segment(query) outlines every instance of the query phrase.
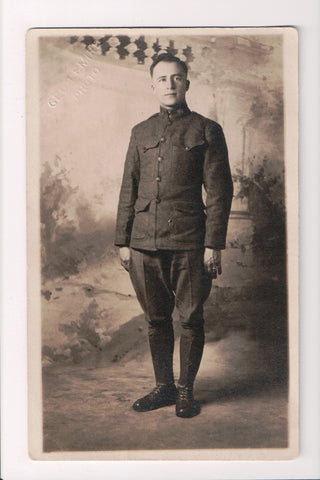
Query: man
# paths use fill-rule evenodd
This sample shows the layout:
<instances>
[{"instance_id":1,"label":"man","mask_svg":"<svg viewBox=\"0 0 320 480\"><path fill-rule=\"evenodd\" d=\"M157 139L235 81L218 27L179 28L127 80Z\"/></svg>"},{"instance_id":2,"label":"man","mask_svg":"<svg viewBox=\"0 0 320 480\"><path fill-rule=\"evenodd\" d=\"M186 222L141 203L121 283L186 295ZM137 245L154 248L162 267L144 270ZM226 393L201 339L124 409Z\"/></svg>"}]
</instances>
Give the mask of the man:
<instances>
[{"instance_id":1,"label":"man","mask_svg":"<svg viewBox=\"0 0 320 480\"><path fill-rule=\"evenodd\" d=\"M187 418L200 414L200 406L193 396L193 385L199 368L204 346L203 305L210 292L212 278L221 273L221 250L225 248L227 226L233 192L227 149L222 129L217 123L189 110L185 98L189 85L187 64L171 54L160 54L150 67L153 91L160 104L160 111L133 128L125 164L118 209L115 245L120 246L120 261L128 271L136 293L149 325L149 341L155 376L156 386L150 393L133 404L135 410L141 412L176 404L176 416ZM172 314L175 305L178 309L182 328L180 343L180 375L177 389L174 382L172 361L174 342ZM202 185L206 192L206 208L202 200Z\"/></svg>"}]
</instances>

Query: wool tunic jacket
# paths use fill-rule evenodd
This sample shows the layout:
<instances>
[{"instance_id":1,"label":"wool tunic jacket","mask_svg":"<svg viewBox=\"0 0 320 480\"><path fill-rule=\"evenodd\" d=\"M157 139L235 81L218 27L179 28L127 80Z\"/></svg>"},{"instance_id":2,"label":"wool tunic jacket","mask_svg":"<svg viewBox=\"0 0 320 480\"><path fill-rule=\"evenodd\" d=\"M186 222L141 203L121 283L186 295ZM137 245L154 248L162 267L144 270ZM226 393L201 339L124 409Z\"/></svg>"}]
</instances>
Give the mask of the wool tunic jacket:
<instances>
[{"instance_id":1,"label":"wool tunic jacket","mask_svg":"<svg viewBox=\"0 0 320 480\"><path fill-rule=\"evenodd\" d=\"M186 103L171 113L164 109L137 125L133 128L126 159L118 207L115 246L129 246L133 248L152 251L159 249L184 250L206 247L217 249L225 249L227 227L233 192L233 187L229 165L227 148L222 128L215 122L189 110ZM206 193L206 201L204 205L202 185Z\"/></svg>"}]
</instances>

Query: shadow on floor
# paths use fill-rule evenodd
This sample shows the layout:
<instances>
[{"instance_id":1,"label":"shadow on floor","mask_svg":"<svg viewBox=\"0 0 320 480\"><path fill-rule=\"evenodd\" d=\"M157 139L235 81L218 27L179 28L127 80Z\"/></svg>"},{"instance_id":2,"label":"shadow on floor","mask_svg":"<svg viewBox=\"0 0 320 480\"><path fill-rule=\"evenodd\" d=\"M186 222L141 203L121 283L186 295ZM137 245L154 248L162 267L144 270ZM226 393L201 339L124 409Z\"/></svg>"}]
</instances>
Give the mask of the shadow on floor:
<instances>
[{"instance_id":1,"label":"shadow on floor","mask_svg":"<svg viewBox=\"0 0 320 480\"><path fill-rule=\"evenodd\" d=\"M235 400L241 398L247 398L259 395L263 395L268 391L270 394L274 388L281 388L282 391L287 391L287 383L285 379L279 382L275 382L268 378L262 378L258 379L253 377L245 379L241 382L235 383L228 385L218 385L214 386L212 379L199 377L196 386L196 398L202 404L213 404L217 402Z\"/></svg>"}]
</instances>

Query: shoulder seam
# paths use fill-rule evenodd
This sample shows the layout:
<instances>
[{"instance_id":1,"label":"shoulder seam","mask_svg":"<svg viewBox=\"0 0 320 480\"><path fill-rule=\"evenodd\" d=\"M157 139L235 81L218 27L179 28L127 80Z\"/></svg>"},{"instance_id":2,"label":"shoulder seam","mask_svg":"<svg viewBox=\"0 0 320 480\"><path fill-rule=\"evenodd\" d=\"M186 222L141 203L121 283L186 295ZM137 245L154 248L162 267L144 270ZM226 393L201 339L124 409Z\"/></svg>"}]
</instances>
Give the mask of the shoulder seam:
<instances>
[{"instance_id":1,"label":"shoulder seam","mask_svg":"<svg viewBox=\"0 0 320 480\"><path fill-rule=\"evenodd\" d=\"M141 122L138 123L133 127L134 129L139 127L140 126L144 124L153 118L156 118L159 114L160 113L156 113L146 119L141 121Z\"/></svg>"},{"instance_id":2,"label":"shoulder seam","mask_svg":"<svg viewBox=\"0 0 320 480\"><path fill-rule=\"evenodd\" d=\"M212 119L204 116L205 115L200 114L197 112L192 111L193 115L194 114L201 118L200 119L202 123L203 127L205 127L207 123L214 125L214 126L222 128L219 123Z\"/></svg>"}]
</instances>

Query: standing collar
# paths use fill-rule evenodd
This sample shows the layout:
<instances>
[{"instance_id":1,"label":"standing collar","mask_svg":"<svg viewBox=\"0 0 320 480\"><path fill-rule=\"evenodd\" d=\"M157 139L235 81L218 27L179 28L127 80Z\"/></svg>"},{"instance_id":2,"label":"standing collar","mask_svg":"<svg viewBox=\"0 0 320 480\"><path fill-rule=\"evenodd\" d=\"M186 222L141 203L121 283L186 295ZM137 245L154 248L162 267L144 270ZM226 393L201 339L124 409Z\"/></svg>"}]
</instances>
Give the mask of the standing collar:
<instances>
[{"instance_id":1,"label":"standing collar","mask_svg":"<svg viewBox=\"0 0 320 480\"><path fill-rule=\"evenodd\" d=\"M186 103L183 103L172 110L168 110L161 106L160 109L160 117L165 118L172 120L176 119L189 114L191 112Z\"/></svg>"}]
</instances>

